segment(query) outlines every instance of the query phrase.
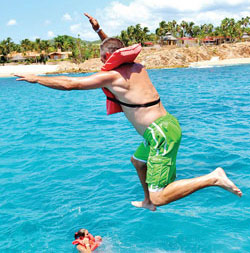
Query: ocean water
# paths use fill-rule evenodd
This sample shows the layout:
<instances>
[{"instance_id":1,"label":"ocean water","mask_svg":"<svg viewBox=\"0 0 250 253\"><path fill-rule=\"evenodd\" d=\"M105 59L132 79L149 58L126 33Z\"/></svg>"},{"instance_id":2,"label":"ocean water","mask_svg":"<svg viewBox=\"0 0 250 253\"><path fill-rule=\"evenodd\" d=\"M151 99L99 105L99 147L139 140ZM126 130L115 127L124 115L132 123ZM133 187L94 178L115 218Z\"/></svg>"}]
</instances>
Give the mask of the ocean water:
<instances>
[{"instance_id":1,"label":"ocean water","mask_svg":"<svg viewBox=\"0 0 250 253\"><path fill-rule=\"evenodd\" d=\"M221 252L250 252L250 176L250 65L199 69L173 69L149 70L149 74L158 91L167 110L178 118L182 128L183 136L177 160L177 180L195 177L208 173L218 166L223 166L228 175L243 192L242 199L217 187L203 189L183 199L159 208L154 212L133 207L129 201L143 199L143 193L135 170L130 162L130 158L142 139L135 131L122 114L106 116L105 107L105 97L101 90L79 91L59 91L23 82L16 82L14 78L0 78L0 248L0 252L78 252L72 244L74 233L81 228L86 228L94 235L102 235L103 243L95 252L110 253Z\"/></svg>"}]
</instances>

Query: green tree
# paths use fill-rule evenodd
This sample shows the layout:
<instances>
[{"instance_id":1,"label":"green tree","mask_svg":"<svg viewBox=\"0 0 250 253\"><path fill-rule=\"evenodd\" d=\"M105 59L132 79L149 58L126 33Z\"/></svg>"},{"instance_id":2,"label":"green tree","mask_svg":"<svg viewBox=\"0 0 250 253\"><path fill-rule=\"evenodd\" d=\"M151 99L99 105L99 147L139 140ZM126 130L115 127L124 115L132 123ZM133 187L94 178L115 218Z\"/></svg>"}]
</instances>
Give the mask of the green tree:
<instances>
[{"instance_id":1,"label":"green tree","mask_svg":"<svg viewBox=\"0 0 250 253\"><path fill-rule=\"evenodd\" d=\"M34 44L34 49L38 52L40 53L42 51L41 46L42 43L40 38L36 38Z\"/></svg>"},{"instance_id":2,"label":"green tree","mask_svg":"<svg viewBox=\"0 0 250 253\"><path fill-rule=\"evenodd\" d=\"M76 45L77 47L76 42L77 44L77 39L67 35L60 35L56 37L55 37L53 41L54 41L54 44L55 48L61 49L63 51L72 51L72 50Z\"/></svg>"},{"instance_id":3,"label":"green tree","mask_svg":"<svg viewBox=\"0 0 250 253\"><path fill-rule=\"evenodd\" d=\"M136 43L140 43L143 45L145 44L143 43L150 39L149 31L148 27L144 27L142 28L140 24L135 25L137 26L129 26L126 31L123 30L120 35L119 38L123 41L126 46Z\"/></svg>"},{"instance_id":4,"label":"green tree","mask_svg":"<svg viewBox=\"0 0 250 253\"><path fill-rule=\"evenodd\" d=\"M191 36L195 38L200 36L201 32L201 30L200 26L196 25L194 27L193 25L192 31L193 35Z\"/></svg>"},{"instance_id":5,"label":"green tree","mask_svg":"<svg viewBox=\"0 0 250 253\"><path fill-rule=\"evenodd\" d=\"M166 22L167 21L161 21L159 24L159 26L156 30L155 32L158 37L158 40L159 38L161 45L163 42L163 38L166 34L168 30L168 26Z\"/></svg>"},{"instance_id":6,"label":"green tree","mask_svg":"<svg viewBox=\"0 0 250 253\"><path fill-rule=\"evenodd\" d=\"M194 33L193 28L195 23L194 22L190 22L188 23L187 24L186 29L187 35L190 35L188 36L193 37Z\"/></svg>"},{"instance_id":7,"label":"green tree","mask_svg":"<svg viewBox=\"0 0 250 253\"><path fill-rule=\"evenodd\" d=\"M28 39L25 39L21 41L21 48L22 52L32 51L34 48L34 43Z\"/></svg>"},{"instance_id":8,"label":"green tree","mask_svg":"<svg viewBox=\"0 0 250 253\"><path fill-rule=\"evenodd\" d=\"M121 30L121 33L119 37L123 42L125 46L128 46L129 44L130 39L128 34L127 31L123 30L122 32Z\"/></svg>"},{"instance_id":9,"label":"green tree","mask_svg":"<svg viewBox=\"0 0 250 253\"><path fill-rule=\"evenodd\" d=\"M180 25L181 29L182 27L181 33L181 37L185 37L187 33L188 23L187 22L183 20Z\"/></svg>"},{"instance_id":10,"label":"green tree","mask_svg":"<svg viewBox=\"0 0 250 253\"><path fill-rule=\"evenodd\" d=\"M8 38L0 42L0 51L1 59L0 58L1 63L5 64L8 60L8 54L9 54L17 49L18 49L18 45L15 44L9 36Z\"/></svg>"},{"instance_id":11,"label":"green tree","mask_svg":"<svg viewBox=\"0 0 250 253\"><path fill-rule=\"evenodd\" d=\"M40 44L40 47L43 52L44 50L47 55L50 51L51 46L52 46L50 42L51 41L46 40L42 40Z\"/></svg>"}]
</instances>

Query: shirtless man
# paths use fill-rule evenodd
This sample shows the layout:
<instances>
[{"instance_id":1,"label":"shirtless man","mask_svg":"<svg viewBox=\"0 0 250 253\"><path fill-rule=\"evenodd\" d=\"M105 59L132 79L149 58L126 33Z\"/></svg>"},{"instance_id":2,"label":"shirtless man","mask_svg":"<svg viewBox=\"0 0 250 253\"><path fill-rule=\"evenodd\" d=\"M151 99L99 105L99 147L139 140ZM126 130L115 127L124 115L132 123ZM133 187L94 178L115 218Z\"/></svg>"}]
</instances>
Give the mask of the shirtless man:
<instances>
[{"instance_id":1,"label":"shirtless man","mask_svg":"<svg viewBox=\"0 0 250 253\"><path fill-rule=\"evenodd\" d=\"M32 83L37 83L50 88L61 90L82 90L95 89L105 87L113 93L118 101L121 101L131 105L138 105L135 107L129 107L121 105L123 112L139 134L144 137L144 141L139 147L131 159L132 162L136 169L144 191L145 199L142 201L135 201L131 202L134 206L148 209L154 211L157 206L165 205L184 197L200 189L211 186L218 186L241 197L242 193L226 175L222 168L217 168L209 174L195 178L175 181L176 173L176 157L181 138L181 129L176 118L168 113L160 101L159 95L150 80L146 70L140 63L131 63L129 64L124 64L113 70L104 72L104 71L85 77L75 77L57 76L53 77L30 75L17 75L19 81L26 81ZM111 39L101 30L97 21L89 15L85 14L88 18L93 28L98 34L103 41L101 45L101 60L105 63L108 55L112 54L115 49L123 47L122 42L117 39ZM148 103L152 105L144 107Z\"/></svg>"}]
</instances>

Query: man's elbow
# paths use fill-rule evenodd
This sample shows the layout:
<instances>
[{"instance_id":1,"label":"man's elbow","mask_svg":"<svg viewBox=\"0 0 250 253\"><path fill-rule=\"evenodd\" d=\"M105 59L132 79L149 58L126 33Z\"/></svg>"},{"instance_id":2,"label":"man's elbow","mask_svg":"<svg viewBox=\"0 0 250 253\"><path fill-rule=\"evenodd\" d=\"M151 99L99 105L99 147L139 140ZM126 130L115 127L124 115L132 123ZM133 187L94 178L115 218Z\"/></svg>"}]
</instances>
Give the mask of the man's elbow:
<instances>
[{"instance_id":1,"label":"man's elbow","mask_svg":"<svg viewBox=\"0 0 250 253\"><path fill-rule=\"evenodd\" d=\"M64 86L65 90L69 91L74 90L80 90L84 89L82 83L80 82L78 81L80 80L74 79L70 80L67 80L69 81L65 82Z\"/></svg>"},{"instance_id":2,"label":"man's elbow","mask_svg":"<svg viewBox=\"0 0 250 253\"><path fill-rule=\"evenodd\" d=\"M66 85L64 86L63 87L64 92L65 91L70 91L75 89L71 86L67 85Z\"/></svg>"},{"instance_id":3,"label":"man's elbow","mask_svg":"<svg viewBox=\"0 0 250 253\"><path fill-rule=\"evenodd\" d=\"M76 89L76 85L74 81L68 80L64 82L63 86L63 90L68 91L75 90Z\"/></svg>"}]
</instances>

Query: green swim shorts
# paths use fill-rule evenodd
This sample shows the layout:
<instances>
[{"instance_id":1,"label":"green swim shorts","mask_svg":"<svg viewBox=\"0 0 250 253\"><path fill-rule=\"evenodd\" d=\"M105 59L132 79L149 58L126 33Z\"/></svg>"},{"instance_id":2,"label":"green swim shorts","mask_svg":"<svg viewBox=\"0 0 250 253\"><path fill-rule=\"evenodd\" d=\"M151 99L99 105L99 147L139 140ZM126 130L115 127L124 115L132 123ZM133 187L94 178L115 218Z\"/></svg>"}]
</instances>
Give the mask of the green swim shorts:
<instances>
[{"instance_id":1,"label":"green swim shorts","mask_svg":"<svg viewBox=\"0 0 250 253\"><path fill-rule=\"evenodd\" d=\"M152 123L145 131L143 136L145 141L140 144L133 157L137 160L147 163L147 172L146 181L151 192L161 191L167 185L175 180L176 176L176 159L178 150L181 140L181 129L178 121L175 117L168 113L165 116L161 117Z\"/></svg>"}]
</instances>

